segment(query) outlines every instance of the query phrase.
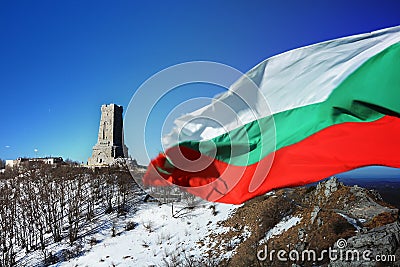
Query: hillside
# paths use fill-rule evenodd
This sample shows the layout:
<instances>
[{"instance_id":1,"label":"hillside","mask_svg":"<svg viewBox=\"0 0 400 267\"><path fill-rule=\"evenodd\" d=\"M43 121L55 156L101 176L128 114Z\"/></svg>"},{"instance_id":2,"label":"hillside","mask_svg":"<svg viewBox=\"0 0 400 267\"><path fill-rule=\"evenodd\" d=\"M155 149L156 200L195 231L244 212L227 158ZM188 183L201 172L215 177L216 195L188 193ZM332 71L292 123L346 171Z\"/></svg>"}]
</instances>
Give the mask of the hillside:
<instances>
[{"instance_id":1,"label":"hillside","mask_svg":"<svg viewBox=\"0 0 400 267\"><path fill-rule=\"evenodd\" d=\"M236 246L234 257L227 261L222 262L229 266L292 266L293 262L301 266L325 266L329 264L333 266L392 266L394 258L386 259L394 254L398 265L400 257L400 230L398 209L391 205L384 202L376 191L370 190L356 186L349 187L342 184L335 178L318 184L316 187L277 190L274 194L263 196L248 202L240 208L227 220L222 223L223 226L229 226L234 230L229 233L214 236L221 244L228 244L233 233L240 233L244 227L251 232L250 237ZM277 251L282 250L286 252L285 257L287 261L278 260L277 254L269 254L273 250ZM346 251L352 251L356 249L360 256L358 261L346 256ZM316 259L306 257L302 258L302 251L315 251ZM322 253L323 249L329 251L329 248L338 250L334 258ZM385 255L386 262L373 262L376 255ZM370 260L363 260L362 254L366 249L371 251ZM229 246L220 246L221 250L229 249ZM261 257L257 258L257 253L262 249ZM288 258L291 251L296 251L291 254L292 259ZM268 253L264 253L267 247Z\"/></svg>"},{"instance_id":2,"label":"hillside","mask_svg":"<svg viewBox=\"0 0 400 267\"><path fill-rule=\"evenodd\" d=\"M39 168L27 169L7 173L0 177L3 207L0 211L0 222L2 243L1 266L220 266L329 266L398 266L400 257L400 228L398 210L395 206L385 203L378 192L357 186L346 186L334 178L324 181L313 186L277 190L251 200L240 206L201 202L191 205L181 203L163 204L156 202L145 202L146 196L125 170L119 168L96 170L67 167L63 169L50 169L40 165ZM358 259L346 257L347 251L360 253ZM384 262L373 261L377 255L385 255ZM368 259L361 257L365 251L370 252ZM327 254L335 249L336 255ZM135 175L142 174L139 169Z\"/></svg>"},{"instance_id":3,"label":"hillside","mask_svg":"<svg viewBox=\"0 0 400 267\"><path fill-rule=\"evenodd\" d=\"M142 204L137 212L128 218L136 223L136 227L131 231L123 231L123 225L119 226L120 235L116 237L99 237L103 240L94 246L89 253L65 263L61 266L218 266L292 266L293 262L301 266L326 265L337 266L394 266L392 260L382 263L350 260L330 259L327 255L320 260L301 260L284 262L274 259L257 259L257 253L267 245L269 251L283 249L287 251L295 250L301 253L306 250L314 250L318 256L325 249L336 249L340 252L338 240L346 243L343 251L355 249L360 251L371 250L371 259L377 255L394 255L399 259L400 228L397 209L383 201L377 192L356 186L345 186L334 178L312 187L280 190L252 200L241 206L214 204L203 205L186 211L180 216L173 218L170 205Z\"/></svg>"}]
</instances>

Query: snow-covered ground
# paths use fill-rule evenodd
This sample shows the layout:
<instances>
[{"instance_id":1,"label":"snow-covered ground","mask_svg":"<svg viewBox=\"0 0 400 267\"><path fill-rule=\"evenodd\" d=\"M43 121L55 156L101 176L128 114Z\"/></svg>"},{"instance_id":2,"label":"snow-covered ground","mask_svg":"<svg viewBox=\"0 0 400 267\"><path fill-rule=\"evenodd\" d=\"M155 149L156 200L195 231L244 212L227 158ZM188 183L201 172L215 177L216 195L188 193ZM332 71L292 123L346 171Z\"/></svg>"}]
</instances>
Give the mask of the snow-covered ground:
<instances>
[{"instance_id":1,"label":"snow-covered ground","mask_svg":"<svg viewBox=\"0 0 400 267\"><path fill-rule=\"evenodd\" d=\"M139 205L138 210L122 220L114 223L116 236L112 238L112 231L99 233L93 236L99 243L93 242L84 255L56 265L54 266L162 266L173 263L179 260L191 259L194 260L203 258L208 249L218 244L207 244L198 240L210 240L206 238L211 233L223 232L228 230L218 224L218 222L227 218L231 212L239 206L220 204L205 204L190 210L181 210L179 218L173 218L171 205L159 205L156 203L146 203ZM137 224L133 230L127 231L124 228L128 222L133 222ZM174 205L175 214L181 207ZM212 207L215 206L215 212Z\"/></svg>"},{"instance_id":2,"label":"snow-covered ground","mask_svg":"<svg viewBox=\"0 0 400 267\"><path fill-rule=\"evenodd\" d=\"M261 243L265 243L271 238L279 235L286 231L292 227L296 225L300 222L302 218L300 217L293 216L289 216L282 219L282 220L266 233L265 237L259 242Z\"/></svg>"}]
</instances>

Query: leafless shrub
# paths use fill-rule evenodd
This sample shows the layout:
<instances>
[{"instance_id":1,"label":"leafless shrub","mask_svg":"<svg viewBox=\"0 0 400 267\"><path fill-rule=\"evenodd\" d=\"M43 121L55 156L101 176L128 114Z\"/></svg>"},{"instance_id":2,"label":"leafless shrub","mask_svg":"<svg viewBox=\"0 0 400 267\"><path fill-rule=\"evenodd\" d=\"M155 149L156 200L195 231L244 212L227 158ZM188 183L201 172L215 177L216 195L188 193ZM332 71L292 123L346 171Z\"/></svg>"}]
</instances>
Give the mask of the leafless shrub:
<instances>
[{"instance_id":1,"label":"leafless shrub","mask_svg":"<svg viewBox=\"0 0 400 267\"><path fill-rule=\"evenodd\" d=\"M150 233L154 232L155 228L154 223L152 221L148 221L144 223L143 224L144 228Z\"/></svg>"},{"instance_id":2,"label":"leafless shrub","mask_svg":"<svg viewBox=\"0 0 400 267\"><path fill-rule=\"evenodd\" d=\"M219 213L218 212L216 209L216 205L210 205L210 209L212 210L212 215L215 216Z\"/></svg>"},{"instance_id":3,"label":"leafless shrub","mask_svg":"<svg viewBox=\"0 0 400 267\"><path fill-rule=\"evenodd\" d=\"M146 240L142 240L142 244L141 244L144 248L148 248L150 246L150 242Z\"/></svg>"},{"instance_id":4,"label":"leafless shrub","mask_svg":"<svg viewBox=\"0 0 400 267\"><path fill-rule=\"evenodd\" d=\"M99 242L95 237L91 237L89 241L89 243L91 247L95 245Z\"/></svg>"},{"instance_id":5,"label":"leafless shrub","mask_svg":"<svg viewBox=\"0 0 400 267\"><path fill-rule=\"evenodd\" d=\"M129 221L126 223L125 230L128 231L132 230L136 228L138 224L136 222L132 221Z\"/></svg>"}]
</instances>

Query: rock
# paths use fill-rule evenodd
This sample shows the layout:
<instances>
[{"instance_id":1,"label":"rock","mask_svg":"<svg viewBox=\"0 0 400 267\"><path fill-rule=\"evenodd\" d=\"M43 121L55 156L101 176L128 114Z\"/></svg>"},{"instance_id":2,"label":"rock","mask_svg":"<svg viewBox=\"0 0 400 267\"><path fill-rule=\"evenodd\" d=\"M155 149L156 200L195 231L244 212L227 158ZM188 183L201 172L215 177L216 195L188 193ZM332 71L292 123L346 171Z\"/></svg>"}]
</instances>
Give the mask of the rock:
<instances>
[{"instance_id":1,"label":"rock","mask_svg":"<svg viewBox=\"0 0 400 267\"><path fill-rule=\"evenodd\" d=\"M336 177L332 177L332 178L325 182L325 189L324 194L327 199L332 193L337 191L338 189L342 184L343 183L340 183Z\"/></svg>"},{"instance_id":2,"label":"rock","mask_svg":"<svg viewBox=\"0 0 400 267\"><path fill-rule=\"evenodd\" d=\"M316 196L321 194L322 191L323 193L323 197L324 195L326 199L328 198L342 186L343 186L343 183L339 182L339 180L335 177L331 177L331 178L325 181L318 184L314 193Z\"/></svg>"},{"instance_id":3,"label":"rock","mask_svg":"<svg viewBox=\"0 0 400 267\"><path fill-rule=\"evenodd\" d=\"M380 255L395 255L400 245L400 225L398 220L396 222L372 229L366 232L347 239L347 244L343 250L343 255L346 255L346 251L357 251L359 257L359 261L342 259L331 261L329 266L335 267L340 266L378 266L377 263L370 260L369 259L375 259L375 256ZM371 253L369 258L364 258L363 254L368 249ZM340 250L337 243L333 248ZM400 260L398 258L397 264L400 264Z\"/></svg>"},{"instance_id":4,"label":"rock","mask_svg":"<svg viewBox=\"0 0 400 267\"><path fill-rule=\"evenodd\" d=\"M314 206L314 208L312 212L311 213L311 224L313 224L315 220L318 215L318 214L321 209L319 206Z\"/></svg>"},{"instance_id":5,"label":"rock","mask_svg":"<svg viewBox=\"0 0 400 267\"><path fill-rule=\"evenodd\" d=\"M381 201L381 197L377 191L371 197L368 193L370 191L360 187L351 187L350 191L356 199L352 201L352 205L349 205L343 210L347 213L351 213L354 218L363 219L369 221L380 214L385 213L397 214L398 210L394 208L390 208L386 206L383 206L376 201Z\"/></svg>"},{"instance_id":6,"label":"rock","mask_svg":"<svg viewBox=\"0 0 400 267\"><path fill-rule=\"evenodd\" d=\"M303 241L303 240L305 237L306 232L305 229L301 228L299 228L298 232L298 236L299 240Z\"/></svg>"}]
</instances>

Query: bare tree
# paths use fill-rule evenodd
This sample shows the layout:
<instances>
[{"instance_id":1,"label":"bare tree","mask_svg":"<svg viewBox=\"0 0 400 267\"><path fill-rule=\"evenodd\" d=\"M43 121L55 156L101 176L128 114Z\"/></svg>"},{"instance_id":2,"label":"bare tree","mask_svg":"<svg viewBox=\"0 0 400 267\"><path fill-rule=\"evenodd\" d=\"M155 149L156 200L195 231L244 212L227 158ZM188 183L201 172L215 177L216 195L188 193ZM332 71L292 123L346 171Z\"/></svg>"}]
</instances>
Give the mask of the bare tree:
<instances>
[{"instance_id":1,"label":"bare tree","mask_svg":"<svg viewBox=\"0 0 400 267\"><path fill-rule=\"evenodd\" d=\"M101 170L95 171L72 164L68 164L55 167L37 162L32 165L27 164L14 168L7 168L0 176L0 267L13 266L16 260L16 253L20 250L30 251L40 250L46 262L52 258L51 252L48 248L49 242L60 242L65 238L73 245L83 235L82 230L84 225L93 220L102 212L112 212L116 211L118 215L125 213L129 208L128 201L134 193L132 178L127 170L118 168L105 168ZM51 235L51 239L45 238Z\"/></svg>"},{"instance_id":2,"label":"bare tree","mask_svg":"<svg viewBox=\"0 0 400 267\"><path fill-rule=\"evenodd\" d=\"M0 160L0 169L4 169L5 167L5 162L6 164L5 160L1 159Z\"/></svg>"}]
</instances>

